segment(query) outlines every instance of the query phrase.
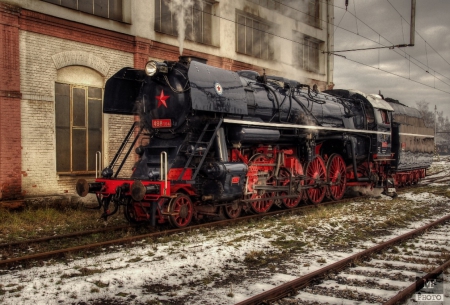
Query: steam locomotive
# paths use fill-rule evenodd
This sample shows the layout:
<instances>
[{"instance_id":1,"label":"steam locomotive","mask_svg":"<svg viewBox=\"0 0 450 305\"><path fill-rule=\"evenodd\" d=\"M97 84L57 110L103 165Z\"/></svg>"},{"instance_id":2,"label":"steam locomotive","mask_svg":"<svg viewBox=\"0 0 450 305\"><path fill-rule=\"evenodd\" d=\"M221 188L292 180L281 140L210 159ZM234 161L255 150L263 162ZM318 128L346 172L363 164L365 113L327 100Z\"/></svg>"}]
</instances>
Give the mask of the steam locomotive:
<instances>
[{"instance_id":1,"label":"steam locomotive","mask_svg":"<svg viewBox=\"0 0 450 305\"><path fill-rule=\"evenodd\" d=\"M130 115L139 115L140 120L133 125L117 153L109 165L93 183L80 178L75 188L79 195L95 194L105 219L118 211L121 205L128 222L149 222L153 225L167 223L177 227L186 227L194 217L198 219L211 215L224 215L229 218L236 218L243 212L265 213L274 205L286 208L295 208L302 200L317 204L326 199L340 200L349 187L360 186L383 188L386 194L394 195L397 187L418 182L432 162L433 150L433 130L425 127L419 112L395 100L376 95L368 95L355 90L330 90L322 92L294 80L248 71L233 72L210 66L200 59L193 57L180 57L179 61L148 62L144 71L124 67L106 82L103 113ZM130 177L118 176L126 161L133 155L135 163Z\"/></svg>"}]
</instances>

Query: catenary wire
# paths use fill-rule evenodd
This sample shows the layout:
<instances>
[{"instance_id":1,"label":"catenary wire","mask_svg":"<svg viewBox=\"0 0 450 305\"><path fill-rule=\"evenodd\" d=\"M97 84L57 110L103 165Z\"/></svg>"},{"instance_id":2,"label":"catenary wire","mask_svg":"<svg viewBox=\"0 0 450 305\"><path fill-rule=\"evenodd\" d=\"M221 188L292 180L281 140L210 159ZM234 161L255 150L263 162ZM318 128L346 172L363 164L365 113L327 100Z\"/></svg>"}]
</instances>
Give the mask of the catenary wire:
<instances>
[{"instance_id":1,"label":"catenary wire","mask_svg":"<svg viewBox=\"0 0 450 305\"><path fill-rule=\"evenodd\" d=\"M273 33L252 27L246 25L238 22L231 19L220 16L213 13L206 12L196 8L194 9L202 12L229 22L244 26L260 32L264 33L295 43L315 49L319 51L323 51L318 48L316 48L298 41L293 40ZM365 66L373 68L391 75L406 79L438 91L445 93L450 94L450 92L440 89L412 79L411 78L407 78L396 73L385 70L354 60L343 57L347 60ZM425 66L425 65L415 58L409 54L404 52L409 55L409 62L425 72L430 73L428 71L412 61L411 62L411 58L415 60ZM379 44L380 43L362 35L356 33L342 27L338 26L338 28L351 33L359 36L375 43ZM281 3L281 2L274 0L274 2L279 3L295 10L309 16L314 16L309 14ZM368 27L376 33L378 33L374 30L363 21L359 19L362 23ZM336 25L320 18L318 19L334 26ZM441 74L433 69L433 72L437 73L443 77L450 79L444 75ZM438 78L438 80L450 87L450 84L447 83ZM342 8L333 4L329 4L335 7L342 9ZM396 53L405 58L407 57L403 56L394 50ZM330 55L337 56L341 56L337 54L332 54ZM385 37L382 38L389 42ZM356 18L351 12L348 12ZM383 44L380 45L384 46Z\"/></svg>"},{"instance_id":2,"label":"catenary wire","mask_svg":"<svg viewBox=\"0 0 450 305\"><path fill-rule=\"evenodd\" d=\"M449 63L439 52L434 49L432 45L426 42L426 41L421 35L418 31L415 31L419 36L421 38L425 41L425 43L429 45L431 49L435 52L449 65L450 65L450 61ZM404 18L401 14L393 5L389 0L386 1L394 8L394 9L399 15L401 18L401 19L405 20L405 22L409 25L408 21Z\"/></svg>"},{"instance_id":3,"label":"catenary wire","mask_svg":"<svg viewBox=\"0 0 450 305\"><path fill-rule=\"evenodd\" d=\"M351 15L356 19L366 26L375 33L379 35L388 42L392 45L394 44L376 31L366 23L354 14L348 11L350 15ZM362 35L357 32L355 32L345 29L346 31L363 38L375 43L386 47L388 45L381 44L381 43ZM282 2L276 0L272 0L275 2L297 11L308 16L314 16L304 12L298 9L282 3ZM344 15L347 10L344 8L334 4L319 0L322 3L326 5L330 5L341 10L345 10ZM428 44L424 38L416 31L415 31L424 41L427 44L445 61L448 63L432 46ZM412 56L404 50L403 52L409 55L413 59L425 66L429 67L423 63L419 60ZM450 78L440 73L433 69L434 72L449 80ZM409 24L397 10L400 15L402 19L403 19ZM327 20L319 19L322 21L329 23ZM423 69L425 73L428 70ZM396 50L393 51L399 54Z\"/></svg>"},{"instance_id":4,"label":"catenary wire","mask_svg":"<svg viewBox=\"0 0 450 305\"><path fill-rule=\"evenodd\" d=\"M349 11L350 16L351 15L357 19L375 33L381 35L370 26L362 20L360 19L354 14ZM405 50L403 50L403 52L409 55L413 59L422 64L422 65L427 67L429 69L422 69L426 72L430 69L429 68L428 65L427 65L416 58L412 56ZM387 46L361 35L357 33L352 32L353 34L369 40L370 41L374 42L383 46ZM450 77L448 77L438 72L434 69L432 70L435 72L449 80L450 80ZM387 41L392 45L394 44L384 36L380 36ZM342 10L345 9L341 7L333 4L329 4ZM427 44L426 40L416 31L415 32L424 40L425 44ZM400 16L409 24L401 15ZM393 51L399 54L396 50ZM327 3L322 1L322 3Z\"/></svg>"}]
</instances>

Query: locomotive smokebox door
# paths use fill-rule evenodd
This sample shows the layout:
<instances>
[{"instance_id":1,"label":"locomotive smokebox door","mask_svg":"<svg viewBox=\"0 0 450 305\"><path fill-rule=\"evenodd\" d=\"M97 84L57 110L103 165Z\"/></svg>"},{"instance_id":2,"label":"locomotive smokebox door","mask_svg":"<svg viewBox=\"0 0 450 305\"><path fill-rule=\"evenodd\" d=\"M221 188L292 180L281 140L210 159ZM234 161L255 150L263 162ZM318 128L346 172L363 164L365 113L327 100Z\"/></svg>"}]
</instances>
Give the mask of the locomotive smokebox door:
<instances>
[{"instance_id":1,"label":"locomotive smokebox door","mask_svg":"<svg viewBox=\"0 0 450 305\"><path fill-rule=\"evenodd\" d=\"M191 61L188 74L191 90L192 109L197 110L226 113L231 114L248 115L246 96L244 88L241 83L240 76L235 72L221 69L206 65L196 61Z\"/></svg>"}]
</instances>

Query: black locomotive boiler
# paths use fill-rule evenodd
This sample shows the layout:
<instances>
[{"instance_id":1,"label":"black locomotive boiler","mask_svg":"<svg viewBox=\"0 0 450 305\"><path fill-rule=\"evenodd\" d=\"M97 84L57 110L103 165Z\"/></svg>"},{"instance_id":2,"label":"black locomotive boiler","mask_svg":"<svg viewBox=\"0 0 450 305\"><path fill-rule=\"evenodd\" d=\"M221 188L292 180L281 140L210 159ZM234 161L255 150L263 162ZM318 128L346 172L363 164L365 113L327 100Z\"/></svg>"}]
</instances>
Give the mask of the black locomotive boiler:
<instances>
[{"instance_id":1,"label":"black locomotive boiler","mask_svg":"<svg viewBox=\"0 0 450 305\"><path fill-rule=\"evenodd\" d=\"M405 184L417 183L431 163L433 154L433 131L425 127L417 110L403 105L392 99L384 99L378 95L369 95L353 90L334 90L320 92L296 81L275 76L261 75L253 71L234 72L210 66L200 60L190 57L180 57L180 61L149 62L144 71L125 67L106 82L103 113L139 115L140 120L134 124L112 162L93 183L82 179L77 182L77 192L81 197L94 192L106 218L124 206L125 217L131 222L171 223L175 227L186 227L193 218L223 214L230 218L238 217L242 210L264 213L274 205L294 209L302 200L317 204L326 197L332 200L340 200L349 186L381 187L389 194L395 193L395 188ZM131 177L120 177L119 174L127 158L136 159Z\"/></svg>"}]
</instances>

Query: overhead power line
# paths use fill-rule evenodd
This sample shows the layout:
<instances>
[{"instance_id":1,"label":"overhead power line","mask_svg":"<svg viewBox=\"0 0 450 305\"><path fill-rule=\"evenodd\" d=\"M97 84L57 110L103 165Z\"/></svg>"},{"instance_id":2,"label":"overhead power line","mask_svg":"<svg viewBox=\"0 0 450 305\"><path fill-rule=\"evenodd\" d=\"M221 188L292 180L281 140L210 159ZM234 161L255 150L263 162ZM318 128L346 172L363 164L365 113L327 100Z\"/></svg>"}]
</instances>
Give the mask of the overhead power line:
<instances>
[{"instance_id":1,"label":"overhead power line","mask_svg":"<svg viewBox=\"0 0 450 305\"><path fill-rule=\"evenodd\" d=\"M390 47L395 44L383 36L354 14L348 11L349 14L366 26L380 37L389 42L391 46L382 44L380 41L376 41L365 36L356 31L356 33L352 31L338 26L338 28L363 38L376 44L380 45L384 47ZM283 3L277 0L273 0L274 2L284 6L290 9L294 10L307 16L315 17L315 16ZM344 15L346 15L347 9L334 4L329 3L321 0L319 1L325 5L330 5L341 10L345 10ZM424 71L424 72L428 73L429 67L405 51L403 51L407 54L413 59L418 62L427 67L427 69L424 69L416 65L418 67ZM450 78L438 72L433 69L434 72L449 80ZM328 20L324 20L319 18L320 21L324 21L328 24L332 24ZM419 36L425 41L422 36L418 33ZM333 55L342 57L343 56L336 54ZM395 49L394 52L400 55ZM340 20L342 21L343 16Z\"/></svg>"},{"instance_id":2,"label":"overhead power line","mask_svg":"<svg viewBox=\"0 0 450 305\"><path fill-rule=\"evenodd\" d=\"M319 48L315 48L311 46L298 41L296 41L280 35L243 24L231 19L216 15L217 14L202 11L204 13L238 25L242 25L248 28L280 38L297 44L304 45L322 52ZM399 74L375 67L355 60L349 59L344 56L337 54L330 53L334 56L338 56L355 63L378 70L385 73L405 79L444 93L450 94L450 91L446 91L426 84L415 80L410 78L405 77ZM343 30L359 36L375 43L381 45L386 48L392 48L392 46L387 46L380 43L369 38L346 29L339 26L336 27ZM429 73L429 71L421 67L417 64L412 61L411 62L411 58L425 66L422 62L405 52L409 57L408 61L426 73ZM315 17L315 16L284 4L276 0L272 0L275 2L306 15L309 16ZM365 22L358 18L359 22L360 21L369 28L373 31L378 34L375 30L365 23ZM438 78L434 75L439 81L448 86L450 86L450 84L445 82ZM336 25L325 20L318 18L318 19L334 26ZM433 72L437 73L443 77L449 79L449 78L433 70ZM342 9L342 8L333 4L329 4L335 7ZM389 42L389 40L379 34L382 38ZM319 1L327 5L328 5L328 2ZM406 56L401 55L394 50L398 54L406 59ZM193 8L194 10L201 11L201 9ZM356 18L357 18L355 15L350 12L348 12Z\"/></svg>"},{"instance_id":3,"label":"overhead power line","mask_svg":"<svg viewBox=\"0 0 450 305\"><path fill-rule=\"evenodd\" d=\"M375 33L381 36L381 37L392 45L394 44L388 39L380 34L370 26L362 20L360 19L354 14L349 11L349 12L353 17L357 19ZM354 32L348 31L360 37L361 37L380 45L387 47L390 47L379 42L377 42L371 39ZM413 59L418 62L427 67L427 69L422 69L425 70L423 71L428 73L427 70L429 70L429 66L426 64L422 62L405 51L404 51L406 55L407 54ZM448 77L438 72L434 69L433 70L434 72L449 80L450 80L450 77ZM333 4L333 6L342 10L344 10L345 9L341 7ZM425 39L416 31L415 31L425 42L426 43ZM409 26L409 23L400 15L407 23ZM399 54L398 52L394 50L397 54ZM322 1L322 3L327 3Z\"/></svg>"},{"instance_id":4,"label":"overhead power line","mask_svg":"<svg viewBox=\"0 0 450 305\"><path fill-rule=\"evenodd\" d=\"M353 34L373 42L377 44L382 46L382 48L388 48L393 49L394 44L387 39L387 38L383 36L354 14L348 11L353 17L361 22L375 33L387 41L391 44L390 46L382 44L379 40L378 42L374 40L357 33L351 31L340 27L339 28L343 29ZM405 51L403 52L409 56L408 61L422 70L426 73L429 73L429 68L428 64L426 65ZM275 0L273 1L285 6L290 9L297 11L304 14L308 16L313 16L310 14L302 11L298 9L282 3L282 2ZM345 9L341 7L324 1L319 1L325 5L331 5L334 7L344 10ZM427 69L421 67L413 62L411 62L411 58L421 64L427 67ZM433 69L433 71L436 75L436 73L450 81L450 78L440 73ZM342 17L339 25L347 11L347 6ZM340 57L346 57L341 55L337 54L332 54ZM325 22L329 24L328 20L319 19ZM395 49L394 51L395 53L401 56ZM331 53L340 52L341 51L335 51ZM422 39L424 38L418 33ZM405 18L400 15L403 19ZM410 24L407 22L408 26ZM445 81L444 83L448 85ZM356 7L355 10L356 13Z\"/></svg>"},{"instance_id":5,"label":"overhead power line","mask_svg":"<svg viewBox=\"0 0 450 305\"><path fill-rule=\"evenodd\" d=\"M449 65L450 65L450 61L449 63L439 52L434 49L432 45L427 42L421 35L418 31L415 31L419 36L420 37L425 41L425 43L429 45L432 50L437 54ZM408 21L404 18L401 14L394 6L389 0L386 1L394 8L394 9L399 15L401 18L401 19L405 20L405 22L409 25Z\"/></svg>"},{"instance_id":6,"label":"overhead power line","mask_svg":"<svg viewBox=\"0 0 450 305\"><path fill-rule=\"evenodd\" d=\"M383 69L380 69L376 67L360 62L351 59L345 58L345 59L358 64L371 68L381 71L385 73L389 74L405 79L422 85L441 92L445 93L450 94L450 91L446 91L432 86L426 84L409 78L403 76Z\"/></svg>"}]
</instances>

